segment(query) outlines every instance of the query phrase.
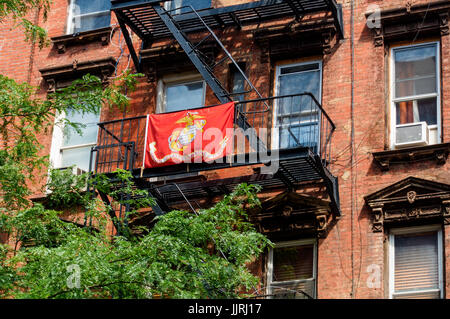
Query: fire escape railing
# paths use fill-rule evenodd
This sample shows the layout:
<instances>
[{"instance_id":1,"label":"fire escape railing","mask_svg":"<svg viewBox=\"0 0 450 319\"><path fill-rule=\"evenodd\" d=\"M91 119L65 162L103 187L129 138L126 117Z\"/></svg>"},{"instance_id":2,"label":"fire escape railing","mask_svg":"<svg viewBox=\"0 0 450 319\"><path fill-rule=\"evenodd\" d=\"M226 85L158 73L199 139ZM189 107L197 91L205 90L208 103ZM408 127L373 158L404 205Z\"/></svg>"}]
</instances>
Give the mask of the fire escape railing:
<instances>
[{"instance_id":1,"label":"fire escape railing","mask_svg":"<svg viewBox=\"0 0 450 319\"><path fill-rule=\"evenodd\" d=\"M305 150L319 157L324 167L330 162L331 150L331 138L336 127L313 94L309 93L296 94L236 102L235 113L235 144L239 139L240 134L244 133L247 137L245 146L235 145L235 153L237 155L243 152L248 153L259 153L257 145L248 140L248 136L256 136L267 143L269 151L276 149L281 153L288 151L291 157L296 155L295 150L302 150L303 155ZM108 173L120 168L130 170L141 168L143 163L145 144L145 135L147 116L133 117L98 123L99 129L98 142L92 153L92 172L97 173ZM210 164L204 163L204 170L216 169L215 163ZM247 162L239 165L249 165L255 162ZM240 122L245 121L245 126ZM244 126L248 130L242 130Z\"/></svg>"}]
</instances>

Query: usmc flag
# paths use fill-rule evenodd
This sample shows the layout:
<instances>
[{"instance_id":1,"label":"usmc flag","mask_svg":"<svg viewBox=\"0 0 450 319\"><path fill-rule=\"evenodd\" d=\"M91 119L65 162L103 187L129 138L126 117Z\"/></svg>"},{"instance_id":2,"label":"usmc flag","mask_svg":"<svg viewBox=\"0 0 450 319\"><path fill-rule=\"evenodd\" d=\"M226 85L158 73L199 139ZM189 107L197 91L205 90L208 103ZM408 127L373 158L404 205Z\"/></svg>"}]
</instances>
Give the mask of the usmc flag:
<instances>
[{"instance_id":1,"label":"usmc flag","mask_svg":"<svg viewBox=\"0 0 450 319\"><path fill-rule=\"evenodd\" d=\"M185 163L211 162L216 159L226 156L230 148L226 146L231 142L234 119L234 101L223 105L163 114L153 114L149 115L148 120L147 135L144 168L150 168Z\"/></svg>"}]
</instances>

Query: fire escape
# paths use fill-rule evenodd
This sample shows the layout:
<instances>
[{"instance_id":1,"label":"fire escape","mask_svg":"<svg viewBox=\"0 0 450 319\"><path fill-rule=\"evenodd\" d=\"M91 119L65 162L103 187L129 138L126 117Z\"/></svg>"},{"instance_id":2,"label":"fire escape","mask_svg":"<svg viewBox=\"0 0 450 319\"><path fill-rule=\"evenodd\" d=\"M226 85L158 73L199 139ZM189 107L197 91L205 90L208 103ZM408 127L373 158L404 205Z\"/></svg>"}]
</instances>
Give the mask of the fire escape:
<instances>
[{"instance_id":1,"label":"fire escape","mask_svg":"<svg viewBox=\"0 0 450 319\"><path fill-rule=\"evenodd\" d=\"M158 168L142 169L145 138L146 116L140 116L99 123L99 136L97 145L91 152L91 170L94 174L101 173L109 174L119 167L132 172L137 187L147 190L150 196L157 200L151 210L157 215L162 214L178 203L223 195L232 191L235 186L241 183L258 184L265 190L287 189L292 191L300 188L306 183L317 182L324 186L329 198L329 207L332 215L340 217L338 182L328 169L331 151L331 138L336 127L314 95L308 92L292 95L265 97L255 87L215 33L216 29L233 28L240 30L246 26L289 18L300 20L305 16L324 12L328 14L334 24L337 39L343 37L341 7L332 0L266 0L212 9L196 10L191 7L182 8L181 13L164 9L164 1L144 0L112 0L112 8L117 18L137 71L143 71L142 58L135 50L127 26L142 40L142 47L148 47L162 39L174 39L215 95L219 103L234 101L234 96L218 78L215 73L217 67L225 63L232 64L245 80L245 97L244 101L236 101L234 126L251 133L246 135L247 140L255 142L245 152L215 163L187 163ZM281 107L299 110L310 114L308 127L304 128L292 124L284 127L291 142L287 145L274 146L274 133L269 133L269 140L250 128L273 130L273 109ZM195 179L173 183L160 183L157 178L182 174L227 169L251 165L254 174L230 178L210 180ZM213 42L219 53L220 59L213 59L201 49L206 42ZM130 208L121 206L116 213L124 217ZM263 169L275 163L279 170L269 173ZM99 194L108 205L111 199L105 194ZM276 164L271 156L272 152L277 152ZM299 120L301 111L291 114Z\"/></svg>"}]
</instances>

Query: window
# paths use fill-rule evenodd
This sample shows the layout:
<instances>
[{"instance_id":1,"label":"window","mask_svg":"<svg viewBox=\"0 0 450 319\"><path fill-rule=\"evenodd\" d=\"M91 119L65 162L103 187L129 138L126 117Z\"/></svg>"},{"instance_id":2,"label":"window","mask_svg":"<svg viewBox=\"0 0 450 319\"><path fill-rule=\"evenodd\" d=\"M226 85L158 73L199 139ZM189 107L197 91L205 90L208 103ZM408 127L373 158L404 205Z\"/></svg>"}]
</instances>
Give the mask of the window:
<instances>
[{"instance_id":1,"label":"window","mask_svg":"<svg viewBox=\"0 0 450 319\"><path fill-rule=\"evenodd\" d=\"M211 0L173 0L165 3L165 8L168 10L174 10L170 13L174 14L178 14L188 12L192 11L191 10L191 9L184 6L192 6L195 10L199 10L209 8L211 7ZM181 8L177 10L176 11L177 8ZM181 7L186 7L184 8Z\"/></svg>"},{"instance_id":2,"label":"window","mask_svg":"<svg viewBox=\"0 0 450 319\"><path fill-rule=\"evenodd\" d=\"M90 0L70 0L68 20L67 34L72 34L85 31L93 30L110 26L110 12L111 2L108 0L98 0L94 1Z\"/></svg>"},{"instance_id":3,"label":"window","mask_svg":"<svg viewBox=\"0 0 450 319\"><path fill-rule=\"evenodd\" d=\"M310 96L299 96L286 98L276 100L275 111L275 121L274 126L276 129L273 136L273 148L291 148L300 146L309 147L316 151L319 143L319 110ZM297 94L307 92L311 92L320 103L321 99L321 86L322 78L320 61L280 66L277 69L277 74L276 83L278 96Z\"/></svg>"},{"instance_id":4,"label":"window","mask_svg":"<svg viewBox=\"0 0 450 319\"><path fill-rule=\"evenodd\" d=\"M237 68L234 64L230 64L230 86L232 94L233 100L238 101L244 101L245 99L246 81L243 75ZM246 67L245 63L238 63L239 68L244 72L245 72Z\"/></svg>"},{"instance_id":5,"label":"window","mask_svg":"<svg viewBox=\"0 0 450 319\"><path fill-rule=\"evenodd\" d=\"M428 43L430 44L393 48L392 51L392 86L391 90L392 94L391 125L391 148L397 148L418 145L423 145L440 143L441 139L440 134L440 92L439 69L439 48L438 43Z\"/></svg>"},{"instance_id":6,"label":"window","mask_svg":"<svg viewBox=\"0 0 450 319\"><path fill-rule=\"evenodd\" d=\"M443 298L442 234L439 226L432 226L430 227L422 227L399 229L392 230L390 236L390 285L390 298L399 299L414 299Z\"/></svg>"},{"instance_id":7,"label":"window","mask_svg":"<svg viewBox=\"0 0 450 319\"><path fill-rule=\"evenodd\" d=\"M164 77L159 83L159 95L157 112L161 113L166 112L172 112L189 109L203 107L205 103L205 92L206 90L205 83L197 74L185 74L181 75Z\"/></svg>"},{"instance_id":8,"label":"window","mask_svg":"<svg viewBox=\"0 0 450 319\"><path fill-rule=\"evenodd\" d=\"M53 136L51 156L51 161L54 168L67 167L74 165L84 171L89 171L89 164L91 147L96 145L97 141L99 115L91 113L82 114L71 110L68 110L67 114L63 115L72 122L81 123L86 126L82 129L82 135L78 134L73 128L66 127L62 129L55 125Z\"/></svg>"},{"instance_id":9,"label":"window","mask_svg":"<svg viewBox=\"0 0 450 319\"><path fill-rule=\"evenodd\" d=\"M267 294L273 298L297 298L299 299L308 298L302 291L312 298L315 298L316 274L316 240L303 240L301 241L294 241L277 243L274 248L269 251L268 270L268 285Z\"/></svg>"}]
</instances>

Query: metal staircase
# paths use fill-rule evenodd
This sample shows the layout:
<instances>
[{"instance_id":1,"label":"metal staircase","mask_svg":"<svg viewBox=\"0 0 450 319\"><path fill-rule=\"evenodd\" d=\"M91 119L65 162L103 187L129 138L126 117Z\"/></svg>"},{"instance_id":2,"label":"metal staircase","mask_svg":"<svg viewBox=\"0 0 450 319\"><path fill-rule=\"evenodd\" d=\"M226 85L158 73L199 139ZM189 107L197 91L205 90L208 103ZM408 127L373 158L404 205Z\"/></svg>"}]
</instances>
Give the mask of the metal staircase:
<instances>
[{"instance_id":1,"label":"metal staircase","mask_svg":"<svg viewBox=\"0 0 450 319\"><path fill-rule=\"evenodd\" d=\"M156 200L151 210L158 216L170 210L169 205L182 201L194 200L200 197L228 194L234 186L245 181L258 184L268 189L277 189L281 187L294 188L305 182L323 180L330 196L331 206L336 215L340 215L337 179L328 171L330 139L335 128L333 123L316 99L309 92L291 96L263 97L218 37L213 30L230 26L240 29L243 25L254 24L281 18L296 17L318 12L331 12L338 36L343 38L342 9L334 0L261 0L238 5L196 11L191 5L167 11L162 4L165 0L112 0L112 9L115 13L137 71L142 72L141 58L136 53L127 26L142 40L142 47L148 47L161 39L174 38L189 59L211 89L220 103L232 102L235 95L245 96L245 101L236 101L235 125L247 132L245 136L251 143L246 159L243 163L233 160L231 164L226 161L212 165L201 163L181 164L168 168L148 169L142 170L143 164L141 160L145 143L143 129L146 117L142 116L100 123L100 136L98 145L93 149L91 161L95 160L95 166L89 170L95 174L105 173L111 178L115 167L131 171L136 187L148 191L148 195ZM279 158L280 170L273 176L262 174L255 168L255 174L220 181L192 182L181 184L170 183L158 186L151 181L158 177L254 164L250 159L250 153L267 153L266 145L252 128L270 128L269 115L275 104L283 100L292 103L299 95L311 102L311 108L317 110L320 136L310 139L319 142L314 150L299 142L296 148L280 150ZM217 68L226 63L233 67L245 81L243 92L228 93L226 86L217 78ZM128 213L134 208L120 203L115 209L111 208L110 214L121 218L126 224ZM207 53L202 51L203 45L212 42L218 51L217 58L211 59ZM123 201L123 198L113 198L105 194L100 194L105 204L111 207L111 201ZM258 155L257 164L266 164ZM123 187L118 183L117 188ZM182 13L176 14L179 9Z\"/></svg>"},{"instance_id":2,"label":"metal staircase","mask_svg":"<svg viewBox=\"0 0 450 319\"><path fill-rule=\"evenodd\" d=\"M167 11L160 4L156 4L152 7L172 34L175 39L184 51L190 60L214 93L220 103L225 103L233 101L232 95L244 94L248 94L259 99L264 98L249 79L224 45L196 10L191 6L186 6ZM244 92L229 93L214 73L216 67L227 61L232 64L245 81ZM218 61L211 61L205 53L201 51L201 46L207 39L214 41L217 47L220 51L218 55L223 57ZM247 114L243 110L239 110L236 114L238 118L237 124L245 131L252 128L247 118ZM188 15L191 23L184 27L174 19L176 18L170 13L182 9L188 9L177 15ZM266 152L266 145L262 142L254 131L249 131L253 136L249 136L249 140L256 141L257 151ZM195 43L189 37L188 32L192 32L192 25L195 25L195 30L197 34L202 32L207 35ZM269 106L263 101L257 110L251 112L265 113L269 111Z\"/></svg>"}]
</instances>

